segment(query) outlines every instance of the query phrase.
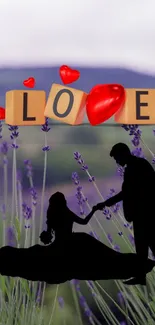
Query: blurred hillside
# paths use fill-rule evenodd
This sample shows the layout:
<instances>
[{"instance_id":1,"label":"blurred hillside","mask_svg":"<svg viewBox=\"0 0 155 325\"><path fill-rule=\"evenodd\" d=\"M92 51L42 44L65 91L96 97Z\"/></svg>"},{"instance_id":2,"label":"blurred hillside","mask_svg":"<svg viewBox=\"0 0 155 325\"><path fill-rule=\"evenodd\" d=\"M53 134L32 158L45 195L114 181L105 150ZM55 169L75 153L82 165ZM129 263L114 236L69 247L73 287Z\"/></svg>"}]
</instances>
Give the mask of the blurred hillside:
<instances>
[{"instance_id":1,"label":"blurred hillside","mask_svg":"<svg viewBox=\"0 0 155 325\"><path fill-rule=\"evenodd\" d=\"M50 130L47 134L47 141L51 151L48 152L47 171L47 181L46 185L49 186L71 181L71 175L73 171L78 171L82 179L86 177L84 172L80 168L80 167L74 159L73 153L78 150L82 155L86 163L89 167L91 174L99 178L102 177L106 177L114 175L116 168L114 160L109 157L110 150L115 143L124 141L132 148L129 135L122 127L118 126L106 125L98 127L84 126L72 127L65 125L52 125ZM43 133L37 125L36 127L19 127L19 137L17 140L19 147L17 151L17 168L24 171L24 159L31 159L34 171L34 181L36 186L40 186L42 181L41 176L43 172L44 156L42 149L44 145L44 131ZM154 152L154 141L155 141L152 130L153 126L144 126L140 128L143 130L143 139L152 151ZM0 141L7 141L11 146L10 133L6 124L3 127L3 139ZM12 147L9 150L9 165L10 181L11 183L12 163ZM148 151L144 148L148 160L151 161L152 158ZM27 184L27 179L24 172L24 184ZM1 159L1 166L3 165L2 158ZM0 169L1 173L3 173L3 169Z\"/></svg>"}]
</instances>

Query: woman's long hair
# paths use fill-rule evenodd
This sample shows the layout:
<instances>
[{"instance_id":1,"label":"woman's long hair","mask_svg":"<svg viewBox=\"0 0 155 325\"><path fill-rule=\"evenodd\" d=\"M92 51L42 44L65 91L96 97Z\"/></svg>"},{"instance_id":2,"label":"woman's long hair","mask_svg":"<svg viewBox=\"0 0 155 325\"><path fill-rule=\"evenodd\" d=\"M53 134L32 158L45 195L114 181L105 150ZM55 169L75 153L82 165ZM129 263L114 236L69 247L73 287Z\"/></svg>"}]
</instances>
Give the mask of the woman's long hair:
<instances>
[{"instance_id":1,"label":"woman's long hair","mask_svg":"<svg viewBox=\"0 0 155 325\"><path fill-rule=\"evenodd\" d=\"M54 235L54 231L56 230L56 225L58 221L58 218L61 217L62 214L65 209L66 209L67 205L67 203L64 194L60 192L56 192L50 197L49 202L49 206L47 212L47 231L43 231L40 236L40 240L45 244L47 244L51 243Z\"/></svg>"}]
</instances>

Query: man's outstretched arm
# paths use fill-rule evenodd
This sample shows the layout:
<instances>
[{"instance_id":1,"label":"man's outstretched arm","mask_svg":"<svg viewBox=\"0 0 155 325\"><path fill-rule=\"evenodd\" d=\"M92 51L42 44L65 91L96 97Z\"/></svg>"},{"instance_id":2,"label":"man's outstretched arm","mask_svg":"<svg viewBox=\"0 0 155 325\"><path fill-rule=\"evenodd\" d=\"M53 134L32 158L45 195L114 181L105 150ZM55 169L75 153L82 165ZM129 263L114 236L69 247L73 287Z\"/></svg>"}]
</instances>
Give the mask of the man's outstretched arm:
<instances>
[{"instance_id":1,"label":"man's outstretched arm","mask_svg":"<svg viewBox=\"0 0 155 325\"><path fill-rule=\"evenodd\" d=\"M110 198L105 201L98 204L96 206L97 209L102 210L105 206L110 207L123 200L123 195L122 191L120 192L114 196Z\"/></svg>"}]
</instances>

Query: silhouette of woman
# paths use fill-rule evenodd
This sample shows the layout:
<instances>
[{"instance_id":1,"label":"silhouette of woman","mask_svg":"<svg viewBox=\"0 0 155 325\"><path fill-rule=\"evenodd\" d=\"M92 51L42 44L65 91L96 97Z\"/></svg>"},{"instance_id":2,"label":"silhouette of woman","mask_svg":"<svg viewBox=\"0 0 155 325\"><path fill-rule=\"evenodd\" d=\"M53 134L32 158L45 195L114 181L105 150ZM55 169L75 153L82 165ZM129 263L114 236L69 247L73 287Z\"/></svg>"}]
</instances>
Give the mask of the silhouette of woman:
<instances>
[{"instance_id":1,"label":"silhouette of woman","mask_svg":"<svg viewBox=\"0 0 155 325\"><path fill-rule=\"evenodd\" d=\"M72 230L74 222L81 225L86 225L90 220L96 210L95 206L85 219L80 218L69 209L64 195L60 192L56 192L50 197L49 202L49 206L47 212L47 222L46 220L47 227L47 231L43 231L40 236L40 240L45 244L48 244L52 242L53 236L54 234L56 239L53 241L59 243L65 240L71 239L72 234L73 234Z\"/></svg>"}]
</instances>

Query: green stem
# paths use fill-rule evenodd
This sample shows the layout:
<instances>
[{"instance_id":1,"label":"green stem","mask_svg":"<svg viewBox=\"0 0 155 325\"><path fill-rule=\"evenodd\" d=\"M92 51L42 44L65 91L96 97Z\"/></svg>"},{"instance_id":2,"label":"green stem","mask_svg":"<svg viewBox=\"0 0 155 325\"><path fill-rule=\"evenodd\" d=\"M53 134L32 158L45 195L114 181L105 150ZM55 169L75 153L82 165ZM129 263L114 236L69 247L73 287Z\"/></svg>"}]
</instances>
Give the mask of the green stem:
<instances>
[{"instance_id":1,"label":"green stem","mask_svg":"<svg viewBox=\"0 0 155 325\"><path fill-rule=\"evenodd\" d=\"M75 304L75 305L77 312L79 320L79 324L83 325L82 316L81 318L81 313L78 300L77 295L74 284L71 284L71 289L73 297Z\"/></svg>"},{"instance_id":2,"label":"green stem","mask_svg":"<svg viewBox=\"0 0 155 325\"><path fill-rule=\"evenodd\" d=\"M152 157L154 157L154 154L150 149L143 139L141 135L141 138L140 139L144 147L148 150Z\"/></svg>"},{"instance_id":3,"label":"green stem","mask_svg":"<svg viewBox=\"0 0 155 325\"><path fill-rule=\"evenodd\" d=\"M44 205L45 189L46 180L47 166L47 151L45 151L44 154L44 163L43 178L42 190L41 201L41 208L40 221L39 234L41 233L43 222L43 217ZM45 131L45 146L47 146L47 135Z\"/></svg>"},{"instance_id":4,"label":"green stem","mask_svg":"<svg viewBox=\"0 0 155 325\"><path fill-rule=\"evenodd\" d=\"M15 149L13 149L13 159L12 174L12 208L11 221L11 225L13 225L14 218L15 206L14 202L15 196L15 177L14 173L15 165Z\"/></svg>"},{"instance_id":5,"label":"green stem","mask_svg":"<svg viewBox=\"0 0 155 325\"><path fill-rule=\"evenodd\" d=\"M49 324L47 325L51 325L53 321L53 317L56 305L58 295L59 285L57 285L56 288L55 296L52 310L51 316L49 322Z\"/></svg>"},{"instance_id":6,"label":"green stem","mask_svg":"<svg viewBox=\"0 0 155 325\"><path fill-rule=\"evenodd\" d=\"M18 149L13 149L14 151L14 181L15 191L14 189L15 193L14 191L15 195L15 206L16 216L18 219L18 201L17 186L17 159L16 150ZM15 147L16 145L16 138L14 141Z\"/></svg>"}]
</instances>

